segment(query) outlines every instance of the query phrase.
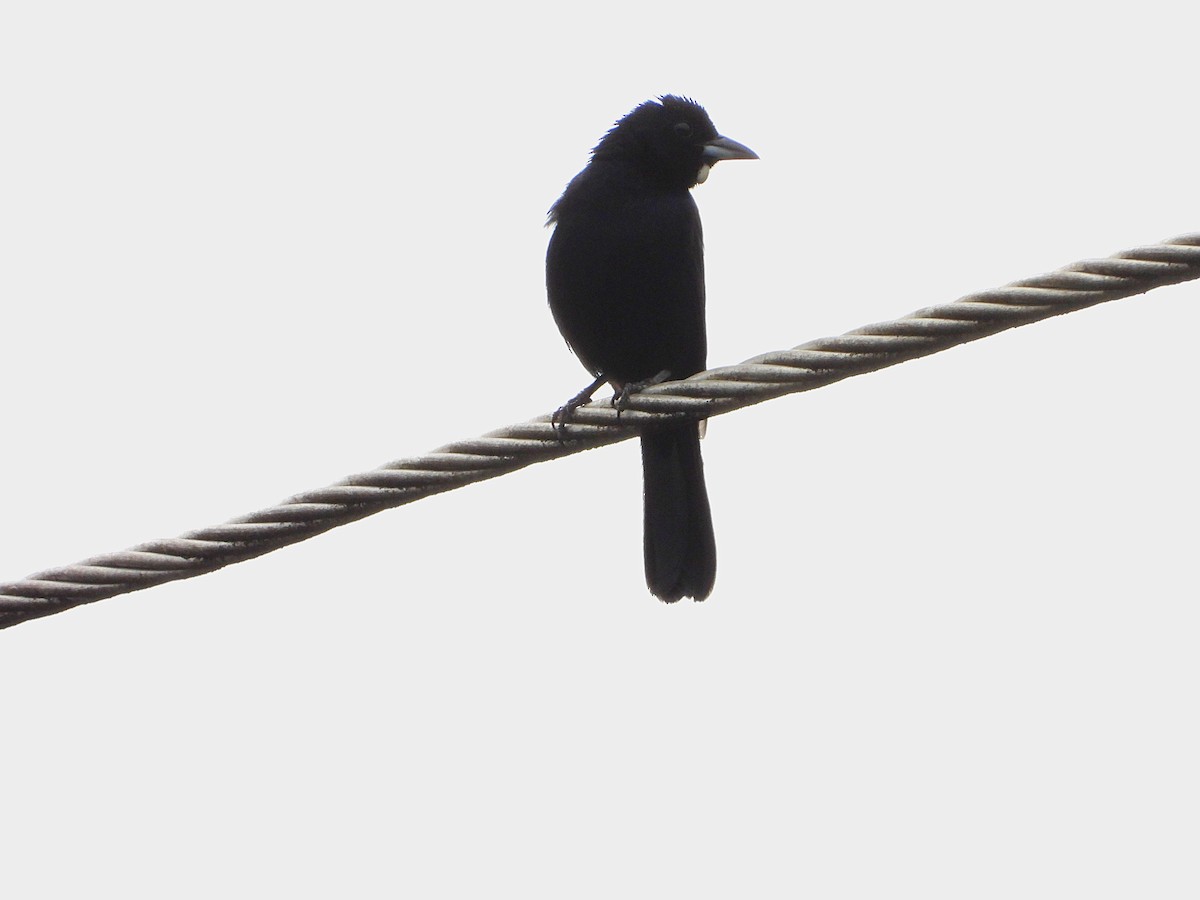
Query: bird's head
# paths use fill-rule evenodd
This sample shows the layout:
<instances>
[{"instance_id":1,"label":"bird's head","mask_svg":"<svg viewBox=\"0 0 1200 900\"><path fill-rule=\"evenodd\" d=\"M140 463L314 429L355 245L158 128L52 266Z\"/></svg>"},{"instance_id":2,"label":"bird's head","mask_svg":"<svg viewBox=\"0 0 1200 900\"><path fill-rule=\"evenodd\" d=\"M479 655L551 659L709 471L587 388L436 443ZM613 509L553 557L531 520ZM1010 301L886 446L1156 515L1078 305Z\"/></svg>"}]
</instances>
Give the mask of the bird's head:
<instances>
[{"instance_id":1,"label":"bird's head","mask_svg":"<svg viewBox=\"0 0 1200 900\"><path fill-rule=\"evenodd\" d=\"M712 165L723 159L758 159L757 154L738 142L720 135L702 106L690 99L667 95L657 100L643 103L619 120L594 149L592 159L617 161L637 166L641 173L668 187L687 189L706 180Z\"/></svg>"}]
</instances>

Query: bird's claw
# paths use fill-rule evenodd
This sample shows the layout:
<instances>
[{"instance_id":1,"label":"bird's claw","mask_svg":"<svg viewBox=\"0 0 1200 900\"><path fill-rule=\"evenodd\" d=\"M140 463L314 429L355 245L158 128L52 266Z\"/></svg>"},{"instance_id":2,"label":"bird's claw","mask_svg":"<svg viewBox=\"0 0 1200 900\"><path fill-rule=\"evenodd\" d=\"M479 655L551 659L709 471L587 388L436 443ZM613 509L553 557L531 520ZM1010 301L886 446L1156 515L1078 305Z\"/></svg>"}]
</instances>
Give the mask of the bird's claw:
<instances>
[{"instance_id":1,"label":"bird's claw","mask_svg":"<svg viewBox=\"0 0 1200 900\"><path fill-rule=\"evenodd\" d=\"M552 413L550 423L555 436L559 443L565 443L567 426L574 416L575 411L581 406L591 401L589 397L576 403L576 398L573 398Z\"/></svg>"},{"instance_id":2,"label":"bird's claw","mask_svg":"<svg viewBox=\"0 0 1200 900\"><path fill-rule=\"evenodd\" d=\"M566 428L578 408L590 402L595 392L604 381L604 375L599 375L591 384L569 400L551 415L550 422L554 435L560 444L565 443L566 435Z\"/></svg>"},{"instance_id":3,"label":"bird's claw","mask_svg":"<svg viewBox=\"0 0 1200 900\"><path fill-rule=\"evenodd\" d=\"M671 378L670 370L663 370L651 377L643 380L625 384L618 393L614 394L611 404L616 409L618 420L622 411L628 408L630 399L635 394L649 387L663 383Z\"/></svg>"}]
</instances>

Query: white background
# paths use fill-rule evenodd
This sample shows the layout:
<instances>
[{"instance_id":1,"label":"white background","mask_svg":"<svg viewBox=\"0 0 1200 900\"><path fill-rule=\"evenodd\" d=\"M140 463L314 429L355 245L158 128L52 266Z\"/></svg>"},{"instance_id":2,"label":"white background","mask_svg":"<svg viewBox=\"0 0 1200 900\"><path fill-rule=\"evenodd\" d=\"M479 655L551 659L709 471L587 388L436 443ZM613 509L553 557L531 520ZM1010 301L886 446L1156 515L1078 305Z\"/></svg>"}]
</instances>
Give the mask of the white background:
<instances>
[{"instance_id":1,"label":"white background","mask_svg":"<svg viewBox=\"0 0 1200 900\"><path fill-rule=\"evenodd\" d=\"M706 604L659 605L643 589L637 444L588 453L415 504L209 576L106 601L0 633L0 887L7 897L1195 897L1198 891L1200 599L1196 567L1196 370L1200 285L1192 283L1079 313L711 422L705 452L720 552L717 590ZM557 335L543 298L544 214L604 130L638 102L665 91L690 94L762 161L723 164L698 192L708 243L710 364L728 364L1093 257L1200 229L1194 4L1015 3L971 12L952 4L527 4L239 3L7 3L0 18L3 136L0 172L0 581L227 519L376 465L550 411L588 379Z\"/></svg>"}]
</instances>

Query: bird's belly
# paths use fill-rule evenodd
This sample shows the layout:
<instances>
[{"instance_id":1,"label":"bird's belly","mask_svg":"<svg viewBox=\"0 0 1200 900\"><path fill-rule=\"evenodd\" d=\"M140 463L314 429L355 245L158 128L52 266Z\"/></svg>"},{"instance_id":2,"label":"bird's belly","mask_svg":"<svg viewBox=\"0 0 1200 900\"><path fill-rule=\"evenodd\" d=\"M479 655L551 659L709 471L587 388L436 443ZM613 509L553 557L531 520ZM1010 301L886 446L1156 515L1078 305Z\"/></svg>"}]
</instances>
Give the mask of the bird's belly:
<instances>
[{"instance_id":1,"label":"bird's belly","mask_svg":"<svg viewBox=\"0 0 1200 900\"><path fill-rule=\"evenodd\" d=\"M629 242L574 240L565 228L554 235L548 258L548 291L552 313L565 338L588 370L617 384L647 379L667 370L672 378L683 378L704 368L706 352L702 258L687 246L663 246L662 240Z\"/></svg>"}]
</instances>

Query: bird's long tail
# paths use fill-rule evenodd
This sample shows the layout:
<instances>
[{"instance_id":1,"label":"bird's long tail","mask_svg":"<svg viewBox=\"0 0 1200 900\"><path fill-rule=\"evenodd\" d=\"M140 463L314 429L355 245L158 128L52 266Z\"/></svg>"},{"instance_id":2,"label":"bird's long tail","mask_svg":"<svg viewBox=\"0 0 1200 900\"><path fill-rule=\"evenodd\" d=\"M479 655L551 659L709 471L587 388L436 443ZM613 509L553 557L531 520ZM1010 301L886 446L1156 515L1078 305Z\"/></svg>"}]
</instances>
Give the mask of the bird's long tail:
<instances>
[{"instance_id":1,"label":"bird's long tail","mask_svg":"<svg viewBox=\"0 0 1200 900\"><path fill-rule=\"evenodd\" d=\"M698 423L691 423L643 434L641 438L644 481L644 549L646 580L650 591L662 601L675 602L686 595L702 601L710 594L715 581L716 551L711 515L703 472Z\"/></svg>"}]
</instances>

